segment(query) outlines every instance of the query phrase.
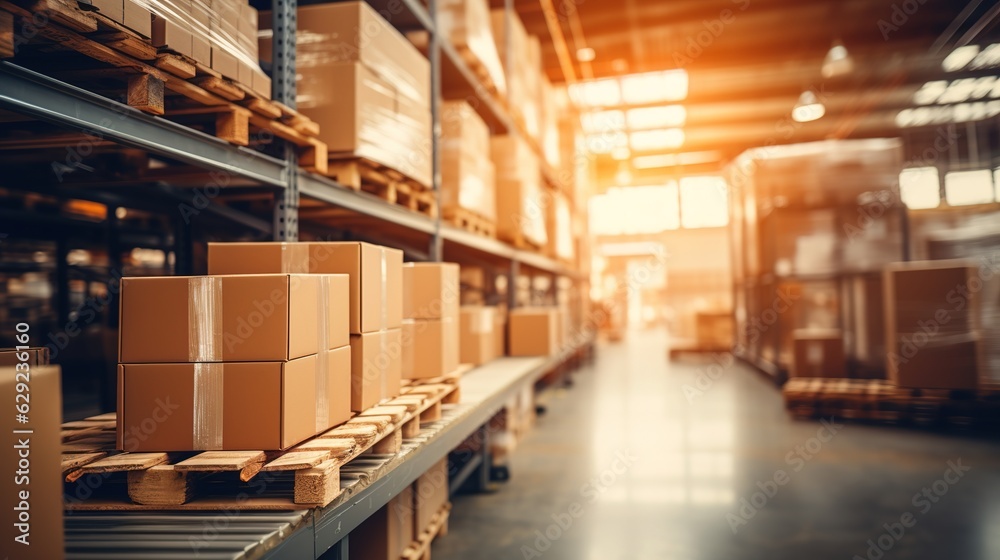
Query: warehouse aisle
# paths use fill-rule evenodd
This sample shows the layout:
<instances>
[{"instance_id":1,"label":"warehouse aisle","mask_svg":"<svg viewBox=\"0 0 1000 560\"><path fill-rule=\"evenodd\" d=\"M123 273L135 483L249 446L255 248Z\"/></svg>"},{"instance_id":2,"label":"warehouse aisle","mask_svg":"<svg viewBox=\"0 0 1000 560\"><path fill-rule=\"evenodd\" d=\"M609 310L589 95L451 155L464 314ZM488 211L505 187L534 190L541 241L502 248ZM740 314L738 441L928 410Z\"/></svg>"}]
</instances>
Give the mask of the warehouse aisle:
<instances>
[{"instance_id":1,"label":"warehouse aisle","mask_svg":"<svg viewBox=\"0 0 1000 560\"><path fill-rule=\"evenodd\" d=\"M546 558L551 559L691 560L805 558L812 560L843 559L961 558L968 560L1000 559L1000 443L898 429L791 421L783 411L779 392L762 377L739 365L712 361L668 365L663 332L631 333L622 344L600 346L596 364L577 373L575 386L549 400L549 411L513 455L511 480L494 494L456 497L448 535L434 544L434 560Z\"/></svg>"}]
</instances>

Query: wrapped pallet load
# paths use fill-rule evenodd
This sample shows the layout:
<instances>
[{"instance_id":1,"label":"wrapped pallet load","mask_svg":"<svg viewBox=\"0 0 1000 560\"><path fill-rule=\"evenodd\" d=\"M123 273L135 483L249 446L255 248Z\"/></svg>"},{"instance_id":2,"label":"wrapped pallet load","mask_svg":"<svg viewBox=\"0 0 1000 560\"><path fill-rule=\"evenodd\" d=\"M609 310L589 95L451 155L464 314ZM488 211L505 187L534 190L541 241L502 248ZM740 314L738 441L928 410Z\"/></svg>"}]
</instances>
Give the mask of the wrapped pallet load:
<instances>
[{"instance_id":1,"label":"wrapped pallet load","mask_svg":"<svg viewBox=\"0 0 1000 560\"><path fill-rule=\"evenodd\" d=\"M491 138L491 152L496 171L496 188L497 236L518 246L544 247L547 243L545 202L540 182L541 176L538 158L524 139L516 135L496 136Z\"/></svg>"},{"instance_id":2,"label":"wrapped pallet load","mask_svg":"<svg viewBox=\"0 0 1000 560\"><path fill-rule=\"evenodd\" d=\"M366 3L361 1L299 7L297 21L297 109L320 125L319 139L327 144L331 159L362 158L392 169L425 186L432 185L430 90L430 68L428 60L403 36ZM271 28L271 14L262 11L261 26ZM270 45L261 45L262 60L270 60ZM269 43L270 38L262 38L262 42Z\"/></svg>"},{"instance_id":3,"label":"wrapped pallet load","mask_svg":"<svg viewBox=\"0 0 1000 560\"><path fill-rule=\"evenodd\" d=\"M540 48L536 39L533 43L523 24L516 14L510 13L501 8L491 10L491 20L493 36L506 74L508 103L516 118L523 120L529 134L535 138L538 134L538 82L541 70ZM510 58L507 57L509 47Z\"/></svg>"},{"instance_id":4,"label":"wrapped pallet load","mask_svg":"<svg viewBox=\"0 0 1000 560\"><path fill-rule=\"evenodd\" d=\"M443 217L450 219L458 218L463 214L470 213L492 224L496 222L496 185L494 165L490 157L490 136L488 127L466 101L447 101L442 103L440 114L442 134L439 146L441 153L441 205Z\"/></svg>"},{"instance_id":5,"label":"wrapped pallet load","mask_svg":"<svg viewBox=\"0 0 1000 560\"><path fill-rule=\"evenodd\" d=\"M261 98L271 99L271 79L260 69L258 47L258 12L245 0L153 0L148 2L140 0L95 0L91 3L101 15L151 40L153 47L180 55L193 62L241 85Z\"/></svg>"},{"instance_id":6,"label":"wrapped pallet load","mask_svg":"<svg viewBox=\"0 0 1000 560\"><path fill-rule=\"evenodd\" d=\"M454 47L473 59L481 67L492 86L500 96L506 95L506 80L491 25L491 16L487 0L441 0L436 3L438 32L447 38Z\"/></svg>"}]
</instances>

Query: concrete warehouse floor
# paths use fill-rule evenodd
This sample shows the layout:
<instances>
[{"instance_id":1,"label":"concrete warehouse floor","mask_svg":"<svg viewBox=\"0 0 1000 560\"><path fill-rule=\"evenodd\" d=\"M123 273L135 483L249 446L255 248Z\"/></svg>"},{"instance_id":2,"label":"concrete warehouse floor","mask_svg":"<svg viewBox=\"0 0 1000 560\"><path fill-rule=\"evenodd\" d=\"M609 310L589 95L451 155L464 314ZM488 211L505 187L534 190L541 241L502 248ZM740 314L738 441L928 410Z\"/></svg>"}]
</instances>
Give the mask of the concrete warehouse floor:
<instances>
[{"instance_id":1,"label":"concrete warehouse floor","mask_svg":"<svg viewBox=\"0 0 1000 560\"><path fill-rule=\"evenodd\" d=\"M994 560L1000 557L1000 442L956 435L853 424L834 425L792 420L784 412L779 391L765 378L740 364L712 367L711 363L668 363L664 332L630 333L622 344L600 346L595 364L578 372L575 386L550 398L547 413L515 452L511 463L512 479L493 494L456 496L448 535L434 542L434 560L545 558L550 559L678 559L691 560L805 558L816 560L951 558Z\"/></svg>"}]
</instances>

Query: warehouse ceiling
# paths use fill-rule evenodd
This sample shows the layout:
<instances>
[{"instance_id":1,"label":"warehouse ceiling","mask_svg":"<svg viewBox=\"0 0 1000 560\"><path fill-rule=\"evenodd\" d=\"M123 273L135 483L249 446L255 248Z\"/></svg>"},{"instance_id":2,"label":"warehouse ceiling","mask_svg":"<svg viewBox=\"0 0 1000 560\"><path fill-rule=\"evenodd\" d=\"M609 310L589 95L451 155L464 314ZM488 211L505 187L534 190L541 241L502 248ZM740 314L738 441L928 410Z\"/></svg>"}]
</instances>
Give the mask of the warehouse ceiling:
<instances>
[{"instance_id":1,"label":"warehouse ceiling","mask_svg":"<svg viewBox=\"0 0 1000 560\"><path fill-rule=\"evenodd\" d=\"M1000 5L990 0L691 0L662 1L622 0L513 0L528 32L543 37L543 66L553 83L569 83L679 68L687 72L687 92L678 103L684 107L683 141L673 137L668 147L643 152L631 149L627 162L648 156L641 167L685 166L685 172L709 172L750 147L834 138L933 134L933 128L947 122L981 120L1000 111L1000 88L992 79L1000 62L1000 51L981 52L1000 40L997 23ZM792 111L805 91L812 92L826 110L822 117L805 123L791 119ZM847 55L851 63L824 76L823 66L833 47L836 55ZM964 65L954 57L943 66L946 58L963 44L980 47ZM605 150L598 163L617 170L625 157ZM926 100L950 85L962 86L930 103ZM598 111L624 109L629 107L598 107ZM978 82L955 82L967 78L983 79ZM566 46L560 58L560 34ZM492 0L493 7L503 6L503 0ZM955 107L959 101L980 103ZM917 113L904 110L928 106Z\"/></svg>"}]
</instances>

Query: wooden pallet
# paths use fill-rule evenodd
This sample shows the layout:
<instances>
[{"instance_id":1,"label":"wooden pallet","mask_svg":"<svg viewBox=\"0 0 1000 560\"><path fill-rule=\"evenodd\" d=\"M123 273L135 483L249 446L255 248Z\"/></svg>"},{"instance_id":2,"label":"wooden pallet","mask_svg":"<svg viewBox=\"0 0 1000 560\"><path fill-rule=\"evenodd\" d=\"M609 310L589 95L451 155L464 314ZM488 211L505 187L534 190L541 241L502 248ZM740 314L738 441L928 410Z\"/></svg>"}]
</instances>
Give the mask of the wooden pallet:
<instances>
[{"instance_id":1,"label":"wooden pallet","mask_svg":"<svg viewBox=\"0 0 1000 560\"><path fill-rule=\"evenodd\" d=\"M515 228L515 231L504 231L498 230L497 234L497 238L510 244L516 248L523 250L535 252L543 252L543 245L527 238L519 229Z\"/></svg>"},{"instance_id":2,"label":"wooden pallet","mask_svg":"<svg viewBox=\"0 0 1000 560\"><path fill-rule=\"evenodd\" d=\"M341 184L353 190L369 192L392 204L400 205L433 218L437 216L437 204L435 193L425 185L399 172L377 162L364 158L348 157L332 154L325 174Z\"/></svg>"},{"instance_id":3,"label":"wooden pallet","mask_svg":"<svg viewBox=\"0 0 1000 560\"><path fill-rule=\"evenodd\" d=\"M323 173L327 163L327 145L317 139L318 126L302 115L274 101L263 98L247 87L226 78L206 66L181 55L153 47L149 40L97 12L84 10L71 0L0 0L0 56L43 73L122 102L145 113L164 116L237 145L267 144L273 136L288 141L299 148L300 163L304 168ZM45 18L45 25L34 25L33 19Z\"/></svg>"},{"instance_id":4,"label":"wooden pallet","mask_svg":"<svg viewBox=\"0 0 1000 560\"><path fill-rule=\"evenodd\" d=\"M461 45L455 44L455 49L472 72L477 80L478 85L482 86L485 93L494 98L500 98L501 96L493 79L486 67L473 52L469 49L467 45Z\"/></svg>"},{"instance_id":5,"label":"wooden pallet","mask_svg":"<svg viewBox=\"0 0 1000 560\"><path fill-rule=\"evenodd\" d=\"M461 399L460 383L461 376L476 367L472 364L461 364L456 370L449 374L433 378L419 379L406 379L402 381L404 393L424 393L428 391L434 391L439 386L448 386L453 388L441 399L440 404L451 404L458 403Z\"/></svg>"},{"instance_id":6,"label":"wooden pallet","mask_svg":"<svg viewBox=\"0 0 1000 560\"><path fill-rule=\"evenodd\" d=\"M431 560L431 545L434 539L440 536L446 536L448 532L448 522L452 505L446 502L439 511L433 515L428 526L416 538L413 543L405 549L400 560Z\"/></svg>"},{"instance_id":7,"label":"wooden pallet","mask_svg":"<svg viewBox=\"0 0 1000 560\"><path fill-rule=\"evenodd\" d=\"M404 388L400 395L362 413L343 424L284 451L212 451L196 453L124 453L115 451L115 430L108 425L114 421L114 413L63 425L63 467L67 510L289 510L325 506L341 493L341 470L366 457L398 454L404 438L418 437L421 423L440 421L442 402L458 389L448 383Z\"/></svg>"},{"instance_id":8,"label":"wooden pallet","mask_svg":"<svg viewBox=\"0 0 1000 560\"><path fill-rule=\"evenodd\" d=\"M495 221L485 218L476 213L460 207L452 207L442 209L442 217L448 222L458 227L477 234L492 238L496 238L496 226Z\"/></svg>"},{"instance_id":9,"label":"wooden pallet","mask_svg":"<svg viewBox=\"0 0 1000 560\"><path fill-rule=\"evenodd\" d=\"M840 419L926 426L980 426L993 425L1000 421L1000 394L992 390L973 391L900 388L885 380L852 379L793 378L782 388L786 407L793 416L800 418L836 417Z\"/></svg>"}]
</instances>

